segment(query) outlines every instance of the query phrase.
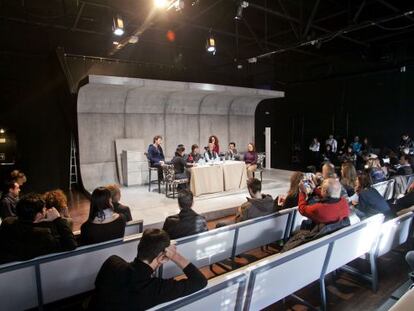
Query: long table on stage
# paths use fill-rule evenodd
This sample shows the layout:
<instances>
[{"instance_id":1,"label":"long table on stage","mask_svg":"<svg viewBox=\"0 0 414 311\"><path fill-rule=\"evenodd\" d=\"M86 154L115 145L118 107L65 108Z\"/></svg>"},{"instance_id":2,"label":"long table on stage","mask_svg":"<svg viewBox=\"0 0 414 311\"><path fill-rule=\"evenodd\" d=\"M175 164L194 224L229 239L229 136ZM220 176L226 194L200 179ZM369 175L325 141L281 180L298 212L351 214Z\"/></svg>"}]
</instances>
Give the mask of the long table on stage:
<instances>
[{"instance_id":1,"label":"long table on stage","mask_svg":"<svg viewBox=\"0 0 414 311\"><path fill-rule=\"evenodd\" d=\"M203 194L220 192L232 190L242 189L246 187L247 175L246 166L244 162L240 161L227 161L217 164L196 166L191 168L191 178L190 187L195 197Z\"/></svg>"}]
</instances>

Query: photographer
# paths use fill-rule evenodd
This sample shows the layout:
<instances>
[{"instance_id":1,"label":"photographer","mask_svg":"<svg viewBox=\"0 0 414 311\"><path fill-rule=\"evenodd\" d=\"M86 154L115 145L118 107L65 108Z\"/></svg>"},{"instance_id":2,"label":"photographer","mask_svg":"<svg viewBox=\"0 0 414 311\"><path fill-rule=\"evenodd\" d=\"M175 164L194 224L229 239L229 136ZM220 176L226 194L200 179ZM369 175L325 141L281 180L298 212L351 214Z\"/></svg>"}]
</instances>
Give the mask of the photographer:
<instances>
[{"instance_id":1,"label":"photographer","mask_svg":"<svg viewBox=\"0 0 414 311\"><path fill-rule=\"evenodd\" d=\"M130 263L115 255L108 258L102 266L97 276L95 283L95 292L88 309L95 310L146 310L158 304L173 300L193 293L204 288L207 284L207 280L199 270L178 252L175 245L171 245L170 239L168 235L164 230L158 229L146 229L138 245L138 254L134 261ZM154 272L161 266L169 260L173 261L177 266L183 270L187 278L178 280L153 277Z\"/></svg>"}]
</instances>

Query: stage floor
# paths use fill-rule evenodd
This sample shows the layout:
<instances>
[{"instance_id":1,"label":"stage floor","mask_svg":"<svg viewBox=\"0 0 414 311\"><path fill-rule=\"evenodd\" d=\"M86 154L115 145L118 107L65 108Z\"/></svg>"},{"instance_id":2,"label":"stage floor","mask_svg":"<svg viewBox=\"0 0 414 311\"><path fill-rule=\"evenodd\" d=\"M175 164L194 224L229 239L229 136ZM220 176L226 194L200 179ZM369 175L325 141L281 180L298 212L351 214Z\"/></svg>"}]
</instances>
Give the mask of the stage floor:
<instances>
[{"instance_id":1,"label":"stage floor","mask_svg":"<svg viewBox=\"0 0 414 311\"><path fill-rule=\"evenodd\" d=\"M179 209L176 199L166 198L164 193L158 194L157 184L155 185L151 192L148 192L148 186L125 187L121 188L122 194L121 202L130 207L133 219L144 219L144 228L153 227L162 227L165 217L178 213ZM224 192L212 194L206 194L195 198L193 209L200 214L206 217L208 221L224 217L235 214L236 208L246 201L248 195L247 188L242 190ZM271 195L275 197L280 194L285 194L289 187L289 179L292 172L290 171L274 169L268 169L263 172L263 179L262 192Z\"/></svg>"}]
</instances>

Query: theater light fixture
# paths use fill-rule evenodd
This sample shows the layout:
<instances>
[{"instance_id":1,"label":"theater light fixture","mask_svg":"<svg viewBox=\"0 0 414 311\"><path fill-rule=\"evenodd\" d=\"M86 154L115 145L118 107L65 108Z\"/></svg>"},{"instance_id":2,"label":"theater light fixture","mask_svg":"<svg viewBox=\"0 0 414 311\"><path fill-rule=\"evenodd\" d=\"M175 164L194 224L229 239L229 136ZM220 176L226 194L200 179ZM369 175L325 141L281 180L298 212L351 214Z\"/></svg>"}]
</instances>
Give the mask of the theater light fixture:
<instances>
[{"instance_id":1,"label":"theater light fixture","mask_svg":"<svg viewBox=\"0 0 414 311\"><path fill-rule=\"evenodd\" d=\"M5 131L2 127L0 130L0 134L4 134L5 132Z\"/></svg>"},{"instance_id":2,"label":"theater light fixture","mask_svg":"<svg viewBox=\"0 0 414 311\"><path fill-rule=\"evenodd\" d=\"M113 25L113 33L118 36L122 36L124 33L124 22L122 18L118 15L114 18Z\"/></svg>"},{"instance_id":3,"label":"theater light fixture","mask_svg":"<svg viewBox=\"0 0 414 311\"><path fill-rule=\"evenodd\" d=\"M250 4L246 1L241 1L238 6L236 12L236 17L235 15L234 19L239 20L241 20L242 19L243 9L247 8L249 5Z\"/></svg>"},{"instance_id":4,"label":"theater light fixture","mask_svg":"<svg viewBox=\"0 0 414 311\"><path fill-rule=\"evenodd\" d=\"M128 42L132 44L136 44L139 40L139 37L135 35L133 35L129 37Z\"/></svg>"},{"instance_id":5,"label":"theater light fixture","mask_svg":"<svg viewBox=\"0 0 414 311\"><path fill-rule=\"evenodd\" d=\"M210 34L207 40L206 47L207 52L211 53L211 54L215 55L216 51L216 42L214 38L210 32Z\"/></svg>"},{"instance_id":6,"label":"theater light fixture","mask_svg":"<svg viewBox=\"0 0 414 311\"><path fill-rule=\"evenodd\" d=\"M168 7L169 3L169 1L167 0L154 0L154 5L156 8L163 9Z\"/></svg>"}]
</instances>

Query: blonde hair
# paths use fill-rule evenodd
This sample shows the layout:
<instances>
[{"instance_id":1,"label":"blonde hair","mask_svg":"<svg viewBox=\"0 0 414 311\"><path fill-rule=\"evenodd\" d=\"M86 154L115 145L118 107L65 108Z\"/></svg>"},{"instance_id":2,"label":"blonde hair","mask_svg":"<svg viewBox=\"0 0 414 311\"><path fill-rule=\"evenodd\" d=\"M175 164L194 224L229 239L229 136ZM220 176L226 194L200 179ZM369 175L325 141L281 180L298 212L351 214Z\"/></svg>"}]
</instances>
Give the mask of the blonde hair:
<instances>
[{"instance_id":1,"label":"blonde hair","mask_svg":"<svg viewBox=\"0 0 414 311\"><path fill-rule=\"evenodd\" d=\"M350 162L344 162L341 167L341 182L342 184L350 187L355 188L356 181L357 177L357 173L354 165Z\"/></svg>"}]
</instances>

